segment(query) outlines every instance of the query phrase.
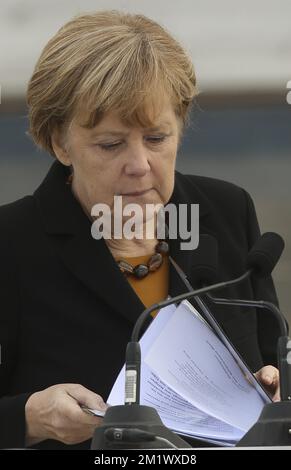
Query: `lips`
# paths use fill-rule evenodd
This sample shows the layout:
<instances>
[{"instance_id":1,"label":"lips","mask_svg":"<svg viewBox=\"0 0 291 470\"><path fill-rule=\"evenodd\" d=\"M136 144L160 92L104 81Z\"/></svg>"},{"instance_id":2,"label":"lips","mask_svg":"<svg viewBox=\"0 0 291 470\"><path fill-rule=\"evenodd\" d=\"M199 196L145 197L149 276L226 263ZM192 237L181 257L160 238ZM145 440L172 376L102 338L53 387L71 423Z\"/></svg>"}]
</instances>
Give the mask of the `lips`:
<instances>
[{"instance_id":1,"label":"lips","mask_svg":"<svg viewBox=\"0 0 291 470\"><path fill-rule=\"evenodd\" d=\"M123 193L122 196L140 196L144 195L152 189L152 188L148 189L147 189L143 191L139 191L126 193Z\"/></svg>"}]
</instances>

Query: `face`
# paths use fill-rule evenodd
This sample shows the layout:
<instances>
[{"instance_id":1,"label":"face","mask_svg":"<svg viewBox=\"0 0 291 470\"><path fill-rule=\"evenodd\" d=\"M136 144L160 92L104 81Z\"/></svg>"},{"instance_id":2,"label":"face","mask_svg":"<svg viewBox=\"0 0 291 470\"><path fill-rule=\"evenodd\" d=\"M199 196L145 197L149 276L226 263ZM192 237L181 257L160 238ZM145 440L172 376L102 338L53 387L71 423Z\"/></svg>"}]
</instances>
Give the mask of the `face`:
<instances>
[{"instance_id":1,"label":"face","mask_svg":"<svg viewBox=\"0 0 291 470\"><path fill-rule=\"evenodd\" d=\"M107 113L100 122L92 129L87 129L74 122L68 131L64 146L59 145L58 140L54 134L52 140L56 156L66 165L73 165L73 191L88 214L96 203L106 203L113 210L114 196L122 195L123 207L129 203L138 203L145 212L145 204L166 204L170 198L174 185L174 171L179 138L179 122L171 106L165 104L153 128L129 127L124 124L114 112Z\"/></svg>"}]
</instances>

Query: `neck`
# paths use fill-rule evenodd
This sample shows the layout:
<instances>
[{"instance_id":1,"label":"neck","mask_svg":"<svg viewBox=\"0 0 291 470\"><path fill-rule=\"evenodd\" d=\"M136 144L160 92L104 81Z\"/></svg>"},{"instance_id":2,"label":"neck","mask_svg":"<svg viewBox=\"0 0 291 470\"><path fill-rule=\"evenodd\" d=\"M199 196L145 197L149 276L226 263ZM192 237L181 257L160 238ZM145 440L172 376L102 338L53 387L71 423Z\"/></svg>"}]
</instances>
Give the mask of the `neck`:
<instances>
[{"instance_id":1,"label":"neck","mask_svg":"<svg viewBox=\"0 0 291 470\"><path fill-rule=\"evenodd\" d=\"M152 230L153 225L152 224L156 225L156 218L153 220L147 221L143 226L141 230L143 235L142 239L133 238L132 240L126 239L118 239L112 238L108 239L104 238L104 239L114 258L131 257L135 257L149 255L155 253L155 247L158 242L157 238L146 238L146 227L148 224ZM78 201L89 219L93 221L90 212L87 207L79 196L74 185L74 180L73 178L72 187L72 191L75 197Z\"/></svg>"},{"instance_id":2,"label":"neck","mask_svg":"<svg viewBox=\"0 0 291 470\"><path fill-rule=\"evenodd\" d=\"M157 234L156 225L157 224L156 217L143 222L134 226L136 231L132 239L127 238L122 230L123 237L119 239L114 237L113 233L111 234L111 238L105 239L105 241L115 259L135 257L150 255L155 254L155 248L158 242L157 238ZM124 230L124 224L123 227Z\"/></svg>"}]
</instances>

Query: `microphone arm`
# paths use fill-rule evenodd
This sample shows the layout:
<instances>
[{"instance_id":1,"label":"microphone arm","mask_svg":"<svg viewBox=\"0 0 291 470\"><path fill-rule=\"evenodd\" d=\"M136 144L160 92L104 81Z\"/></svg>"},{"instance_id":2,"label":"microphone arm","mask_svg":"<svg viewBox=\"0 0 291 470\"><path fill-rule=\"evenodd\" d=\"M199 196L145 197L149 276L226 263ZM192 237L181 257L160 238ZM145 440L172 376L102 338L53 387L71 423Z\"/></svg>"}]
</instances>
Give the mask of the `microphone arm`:
<instances>
[{"instance_id":1,"label":"microphone arm","mask_svg":"<svg viewBox=\"0 0 291 470\"><path fill-rule=\"evenodd\" d=\"M206 293L207 298L212 302L216 304L234 306L249 307L264 308L272 312L276 317L278 321L280 329L280 336L288 336L288 331L286 323L283 318L282 314L278 307L274 304L270 302L266 301L257 301L237 299L233 299L219 298L213 297L210 293Z\"/></svg>"}]
</instances>

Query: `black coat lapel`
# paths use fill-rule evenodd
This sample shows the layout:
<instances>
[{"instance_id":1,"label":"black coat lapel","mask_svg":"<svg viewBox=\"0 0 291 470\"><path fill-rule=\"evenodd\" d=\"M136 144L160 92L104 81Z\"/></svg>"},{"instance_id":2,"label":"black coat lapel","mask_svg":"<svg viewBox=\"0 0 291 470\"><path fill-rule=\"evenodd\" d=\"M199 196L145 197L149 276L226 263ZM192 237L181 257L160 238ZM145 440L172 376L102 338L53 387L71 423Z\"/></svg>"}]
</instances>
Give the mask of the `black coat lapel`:
<instances>
[{"instance_id":1,"label":"black coat lapel","mask_svg":"<svg viewBox=\"0 0 291 470\"><path fill-rule=\"evenodd\" d=\"M57 254L62 260L65 265L77 278L115 311L118 312L133 324L145 307L120 271L104 240L94 240L91 234L91 222L72 193L70 186L66 184L69 169L56 161L52 166L46 178L34 194L46 233L48 234ZM183 204L200 203L200 219L208 214L207 201L204 197L187 177L176 172L175 185L174 191L169 202L176 204ZM175 240L169 240L170 248L170 254L189 277L195 251L181 251L180 244L183 240L179 238ZM186 290L172 266L170 266L170 295L175 295Z\"/></svg>"},{"instance_id":2,"label":"black coat lapel","mask_svg":"<svg viewBox=\"0 0 291 470\"><path fill-rule=\"evenodd\" d=\"M56 161L41 186L37 189L34 195L38 204L45 229L49 236L57 254L62 260L65 265L81 282L92 290L96 295L113 309L121 314L130 322L134 322L145 307L120 271L104 240L94 240L91 234L91 222L71 192L70 186L65 183L68 173L68 169Z\"/></svg>"}]
</instances>

